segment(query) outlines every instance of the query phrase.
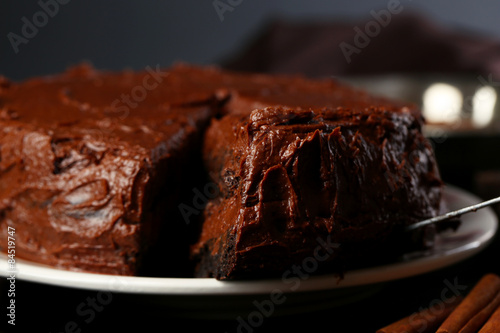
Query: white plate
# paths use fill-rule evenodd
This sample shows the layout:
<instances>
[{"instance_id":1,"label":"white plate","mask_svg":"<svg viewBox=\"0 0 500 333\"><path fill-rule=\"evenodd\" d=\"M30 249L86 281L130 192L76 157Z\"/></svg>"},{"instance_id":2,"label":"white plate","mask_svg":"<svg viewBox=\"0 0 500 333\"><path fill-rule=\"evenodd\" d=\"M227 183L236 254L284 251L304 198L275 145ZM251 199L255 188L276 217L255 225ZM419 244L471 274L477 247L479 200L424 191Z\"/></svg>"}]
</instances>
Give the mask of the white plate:
<instances>
[{"instance_id":1,"label":"white plate","mask_svg":"<svg viewBox=\"0 0 500 333\"><path fill-rule=\"evenodd\" d=\"M497 230L497 217L490 208L484 208L476 212L464 215L462 219L463 223L456 232L448 232L440 234L432 251L411 253L407 255L407 259L381 266L371 267L347 272L341 281L334 275L313 276L309 277L290 274L287 279L260 280L254 281L219 281L208 278L162 278L118 276L77 272L57 269L16 258L16 279L65 287L125 293L138 296L150 295L149 302L152 298L163 303L167 303L178 308L191 309L195 305L201 313L207 309L221 311L238 309L238 305L234 303L235 295L245 305L253 305L249 301L263 296L269 298L275 293L286 295L302 292L299 302L313 302L316 307L321 306L318 297L331 303L332 297L341 302L356 300L356 295L366 294L367 290L359 287L371 285L372 287L380 283L425 273L459 262L477 253L491 241ZM475 196L455 187L448 186L445 190L445 199L452 211L482 201ZM7 258L5 254L0 255L0 275L6 276L11 274L7 270ZM225 297L233 299L232 302L213 303L214 297L220 300ZM220 309L223 304L227 310Z\"/></svg>"}]
</instances>

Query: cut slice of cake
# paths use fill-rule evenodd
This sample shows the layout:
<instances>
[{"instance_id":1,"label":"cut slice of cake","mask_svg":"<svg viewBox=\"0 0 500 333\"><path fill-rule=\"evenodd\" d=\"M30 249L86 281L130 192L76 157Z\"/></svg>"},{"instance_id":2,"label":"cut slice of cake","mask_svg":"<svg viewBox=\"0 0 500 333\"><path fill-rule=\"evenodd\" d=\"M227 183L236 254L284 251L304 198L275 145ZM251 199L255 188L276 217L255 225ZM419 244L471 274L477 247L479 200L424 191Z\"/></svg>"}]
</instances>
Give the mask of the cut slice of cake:
<instances>
[{"instance_id":1,"label":"cut slice of cake","mask_svg":"<svg viewBox=\"0 0 500 333\"><path fill-rule=\"evenodd\" d=\"M274 95L250 94L244 91L235 91L225 106L226 116L213 120L205 135L203 157L212 181L220 187L219 195L208 203L204 215L201 236L192 249L193 256L198 260L197 276L222 279L279 277L304 262L315 261L313 272L335 271L341 274L345 268L378 261L399 255L413 248L421 248L433 244L434 226L408 234L401 233L402 227L439 214L442 209L442 184L431 146L422 133L423 119L417 109L367 95L331 82L300 80ZM318 104L332 105L337 107L306 107Z\"/></svg>"}]
</instances>

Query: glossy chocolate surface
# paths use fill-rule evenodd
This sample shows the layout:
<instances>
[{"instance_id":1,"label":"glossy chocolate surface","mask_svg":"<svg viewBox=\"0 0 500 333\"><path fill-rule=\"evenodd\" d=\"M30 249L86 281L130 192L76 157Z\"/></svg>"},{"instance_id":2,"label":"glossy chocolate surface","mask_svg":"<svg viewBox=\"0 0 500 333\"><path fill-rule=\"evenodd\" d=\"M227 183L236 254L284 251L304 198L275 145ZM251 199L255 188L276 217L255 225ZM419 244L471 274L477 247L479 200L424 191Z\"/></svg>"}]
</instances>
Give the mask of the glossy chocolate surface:
<instances>
[{"instance_id":1,"label":"glossy chocolate surface","mask_svg":"<svg viewBox=\"0 0 500 333\"><path fill-rule=\"evenodd\" d=\"M8 225L16 228L16 255L21 258L67 268L114 274L138 274L143 256L151 246L161 244L158 265L175 266L188 257L190 239L196 239L190 250L192 259L198 263L196 276L211 276L221 279L277 276L294 264L314 255L319 243L328 255L324 260L330 267L339 268L348 260L359 261L362 256L379 248L401 245L394 239L397 228L437 214L441 204L441 183L431 147L421 133L423 121L418 108L374 97L331 80L309 80L301 77L230 73L209 67L201 68L179 64L167 70L148 68L140 72L99 72L83 64L58 75L15 83L0 79L0 234L6 235ZM218 196L209 201L203 215L200 235L189 235L179 225L178 207L181 193L208 184L200 175L206 172L219 189ZM428 240L423 232L413 236L419 243ZM204 166L195 161L203 158Z\"/></svg>"},{"instance_id":2,"label":"glossy chocolate surface","mask_svg":"<svg viewBox=\"0 0 500 333\"><path fill-rule=\"evenodd\" d=\"M179 183L170 179L179 177L180 169L188 167L186 153L192 151L197 144L200 130L212 114L211 105L178 107L171 105L185 103L178 98L188 95L171 89L172 84L165 73L160 76L151 71L114 73L97 72L88 66L79 66L63 74L46 78L37 78L18 84L5 82L0 92L0 124L0 232L5 235L9 225L16 229L16 257L53 265L106 273L136 274L140 265L138 261L150 243L155 240L159 226L168 215L167 207L158 207L158 198L178 190Z\"/></svg>"},{"instance_id":3,"label":"glossy chocolate surface","mask_svg":"<svg viewBox=\"0 0 500 333\"><path fill-rule=\"evenodd\" d=\"M391 252L395 255L409 249L405 242L418 247L431 245L433 228L419 231L413 235L398 235L402 227L441 212L441 181L431 146L422 134L423 119L417 109L382 99L373 97L330 81L312 82L298 80L292 87L285 86L273 94L251 94L247 91L237 91L226 104L227 116L212 122L205 136L204 149L204 161L212 179L221 189L219 196L208 203L200 239L193 249L194 256L199 258L198 276L212 276L221 279L265 277L278 277L298 263L314 257L317 247L324 243L336 245L324 260L321 269L341 272L344 268L377 254L381 256Z\"/></svg>"}]
</instances>

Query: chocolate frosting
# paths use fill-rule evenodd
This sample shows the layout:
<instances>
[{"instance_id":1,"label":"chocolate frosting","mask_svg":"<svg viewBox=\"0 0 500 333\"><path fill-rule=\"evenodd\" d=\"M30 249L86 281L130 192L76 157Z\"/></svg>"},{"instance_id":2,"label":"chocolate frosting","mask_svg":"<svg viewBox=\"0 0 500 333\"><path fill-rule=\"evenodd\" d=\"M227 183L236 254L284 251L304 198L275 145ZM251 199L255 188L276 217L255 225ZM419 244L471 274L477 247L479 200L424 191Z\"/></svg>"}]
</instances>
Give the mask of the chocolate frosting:
<instances>
[{"instance_id":1,"label":"chocolate frosting","mask_svg":"<svg viewBox=\"0 0 500 333\"><path fill-rule=\"evenodd\" d=\"M332 90L324 89L310 100L302 92L294 99L299 105L294 108L272 106L255 110L246 115L238 110L246 108L250 101L272 105L278 98L243 97L237 96L227 104L238 111L213 122L205 135L204 160L210 174L221 190L220 195L208 204L199 242L193 246L193 255L199 258L198 276L213 276L220 279L278 276L306 258L312 258L319 242L327 240L339 245L323 264L323 269L341 271L347 266L361 262L366 257L389 252L400 254L409 248L403 244L411 239L399 233L402 227L440 213L442 184L430 144L422 134L423 119L415 108L402 107L397 104L374 98L355 101L353 91L347 88L336 87ZM431 244L432 227L413 235L419 246ZM313 104L321 99L349 106L333 108L304 108L307 102ZM337 97L330 97L337 90Z\"/></svg>"},{"instance_id":2,"label":"chocolate frosting","mask_svg":"<svg viewBox=\"0 0 500 333\"><path fill-rule=\"evenodd\" d=\"M155 207L157 199L163 192L176 191L178 186L168 178L177 176L180 168L185 167L188 160L185 155L197 145L200 130L212 114L211 105L175 107L191 100L171 87L173 83L162 77L154 77L150 71L114 73L97 72L88 66L80 66L53 77L33 79L19 84L4 83L0 92L0 106L2 110L0 137L0 232L5 235L9 225L16 228L16 256L48 264L107 273L136 274L139 266L138 260L149 243L155 239L161 221L169 210ZM156 87L149 91L145 84Z\"/></svg>"},{"instance_id":3,"label":"chocolate frosting","mask_svg":"<svg viewBox=\"0 0 500 333\"><path fill-rule=\"evenodd\" d=\"M417 108L370 95L330 79L309 80L299 76L276 76L224 72L214 67L201 68L180 64L166 70L148 67L145 71L100 72L84 64L62 74L15 83L0 78L0 234L6 235L8 226L16 227L16 257L62 267L112 274L139 274L145 254L153 252L156 266L179 268L186 261L189 250L197 265L196 276L212 276L221 279L275 276L312 254L320 241L339 245L325 262L338 269L347 261L359 262L361 257L382 247L393 249L400 246L397 228L437 214L441 204L441 182L431 147L421 132L423 120ZM209 201L203 213L199 234L191 234L179 215L179 205L192 188L200 188L208 183L201 178L206 172L219 189L217 197ZM412 236L419 242L427 240L423 232ZM175 270L161 273L165 276L179 275ZM2 237L0 247L5 250L7 237Z\"/></svg>"}]
</instances>

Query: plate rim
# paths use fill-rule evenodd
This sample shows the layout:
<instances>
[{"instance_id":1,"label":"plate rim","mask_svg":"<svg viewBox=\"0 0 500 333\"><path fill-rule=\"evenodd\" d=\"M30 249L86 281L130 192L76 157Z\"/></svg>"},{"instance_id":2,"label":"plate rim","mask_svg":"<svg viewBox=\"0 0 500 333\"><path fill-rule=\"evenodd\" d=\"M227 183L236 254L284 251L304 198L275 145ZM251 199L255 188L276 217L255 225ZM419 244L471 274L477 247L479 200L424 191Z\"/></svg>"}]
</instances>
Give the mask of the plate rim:
<instances>
[{"instance_id":1,"label":"plate rim","mask_svg":"<svg viewBox=\"0 0 500 333\"><path fill-rule=\"evenodd\" d=\"M312 276L302 280L292 280L296 283L292 288L284 278L278 279L245 280L235 281L220 281L213 278L179 278L123 276L67 270L53 267L16 258L16 268L14 272L7 270L7 257L6 253L0 253L0 276L7 277L14 273L16 279L60 287L134 294L146 294L188 296L229 296L259 294L266 294L276 292L306 292L357 287L386 282L427 273L459 262L473 256L489 245L498 230L498 218L490 207L486 207L473 213L492 223L492 227L478 238L471 242L442 254L427 256L411 260L369 267L346 272L343 280L339 282L338 274L327 274ZM443 191L447 195L454 195L472 204L482 201L478 196L453 185L446 184Z\"/></svg>"}]
</instances>

